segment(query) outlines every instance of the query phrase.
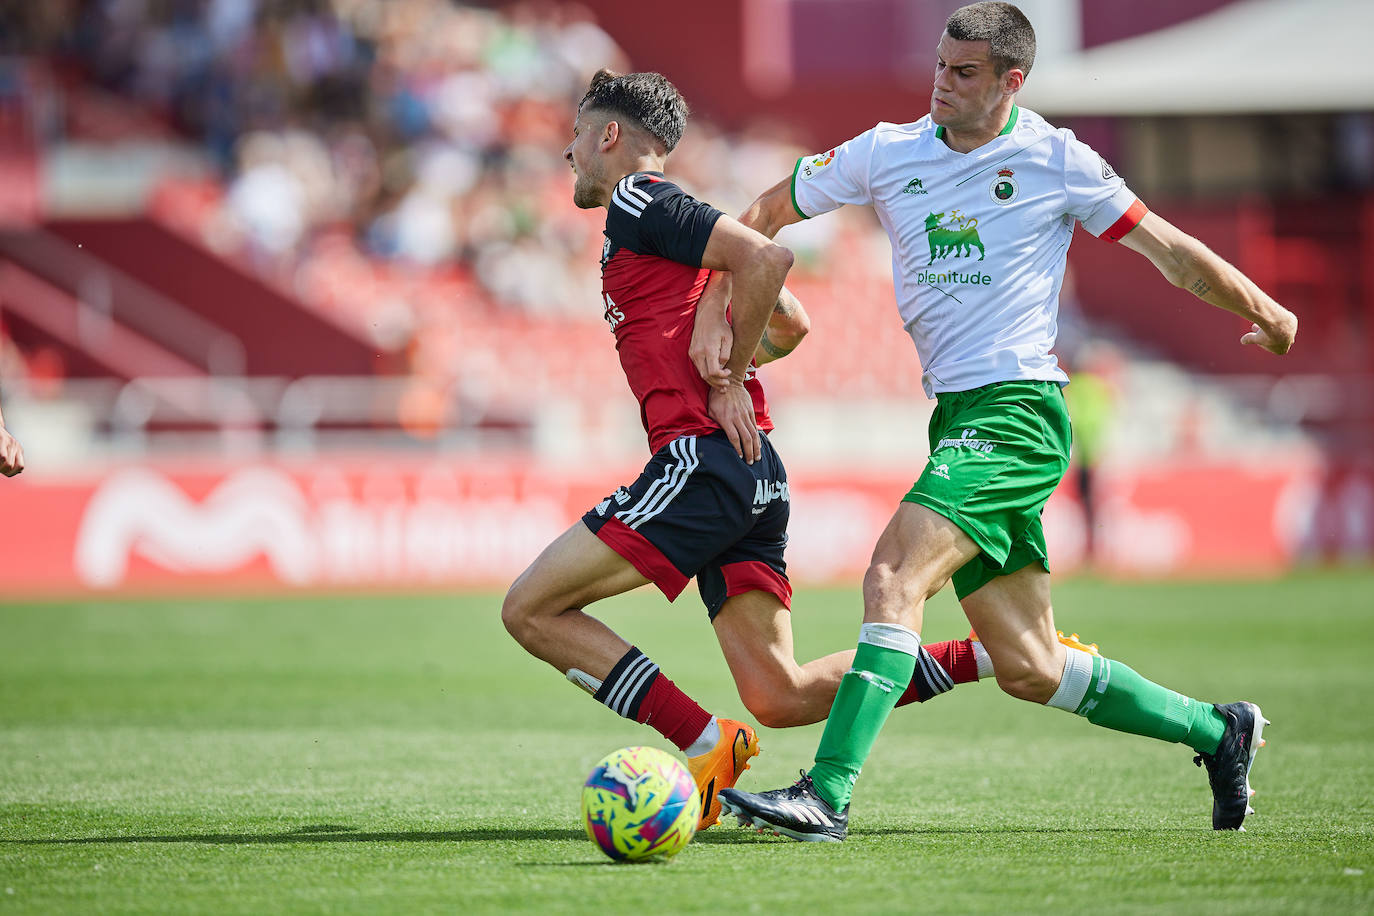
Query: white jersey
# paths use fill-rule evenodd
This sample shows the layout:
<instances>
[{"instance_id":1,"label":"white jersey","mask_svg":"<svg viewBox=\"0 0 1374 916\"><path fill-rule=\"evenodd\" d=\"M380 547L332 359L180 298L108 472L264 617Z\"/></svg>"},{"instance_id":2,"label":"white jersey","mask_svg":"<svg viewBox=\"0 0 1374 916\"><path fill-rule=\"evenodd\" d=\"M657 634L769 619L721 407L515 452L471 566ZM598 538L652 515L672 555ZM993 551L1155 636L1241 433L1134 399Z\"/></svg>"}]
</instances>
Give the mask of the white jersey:
<instances>
[{"instance_id":1,"label":"white jersey","mask_svg":"<svg viewBox=\"0 0 1374 916\"><path fill-rule=\"evenodd\" d=\"M904 325L917 347L926 395L972 389L994 382L1018 379L1068 381L1051 350L1057 334L1058 299L1075 219L1091 234L1116 241L1138 223L1147 210L1101 157L1066 129L1057 129L1033 112L1014 107L1006 127L996 139L965 155L949 148L929 116L909 125L881 124L828 152L799 159L792 181L793 202L800 215L808 218L848 204L872 204L891 240L896 298Z\"/></svg>"}]
</instances>

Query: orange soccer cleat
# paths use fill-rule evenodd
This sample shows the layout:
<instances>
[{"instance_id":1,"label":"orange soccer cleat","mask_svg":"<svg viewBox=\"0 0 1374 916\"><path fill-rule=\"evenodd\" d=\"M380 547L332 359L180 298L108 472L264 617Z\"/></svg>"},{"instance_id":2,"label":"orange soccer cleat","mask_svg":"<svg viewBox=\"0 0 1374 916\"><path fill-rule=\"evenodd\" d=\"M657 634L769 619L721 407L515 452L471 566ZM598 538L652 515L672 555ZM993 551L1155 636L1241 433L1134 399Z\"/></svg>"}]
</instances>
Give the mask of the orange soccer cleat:
<instances>
[{"instance_id":1,"label":"orange soccer cleat","mask_svg":"<svg viewBox=\"0 0 1374 916\"><path fill-rule=\"evenodd\" d=\"M759 744L754 728L736 720L718 719L721 736L715 747L707 753L688 759L688 766L698 787L701 803L701 814L698 829L705 829L717 823L720 812L719 791L734 786L737 780L750 765L748 761L759 753Z\"/></svg>"},{"instance_id":2,"label":"orange soccer cleat","mask_svg":"<svg viewBox=\"0 0 1374 916\"><path fill-rule=\"evenodd\" d=\"M1078 633L1073 633L1066 637L1061 630L1056 633L1059 642L1068 647L1085 651L1094 656L1100 656L1100 652L1096 643L1086 644L1081 641Z\"/></svg>"},{"instance_id":3,"label":"orange soccer cleat","mask_svg":"<svg viewBox=\"0 0 1374 916\"><path fill-rule=\"evenodd\" d=\"M1100 652L1096 643L1086 644L1081 641L1079 636L1076 632L1066 637L1062 631L1056 631L1057 640L1068 647L1085 651L1094 656L1100 656ZM975 631L971 630L969 636L970 640L978 641L979 638Z\"/></svg>"}]
</instances>

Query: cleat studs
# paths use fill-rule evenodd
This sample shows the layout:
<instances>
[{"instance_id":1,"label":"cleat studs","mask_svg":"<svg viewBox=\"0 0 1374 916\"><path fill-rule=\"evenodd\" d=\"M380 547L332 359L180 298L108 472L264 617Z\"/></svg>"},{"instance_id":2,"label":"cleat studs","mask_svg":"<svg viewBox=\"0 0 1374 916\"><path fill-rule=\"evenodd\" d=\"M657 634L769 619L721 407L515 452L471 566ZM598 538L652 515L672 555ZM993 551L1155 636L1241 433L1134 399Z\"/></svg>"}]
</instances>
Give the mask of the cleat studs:
<instances>
[{"instance_id":1,"label":"cleat studs","mask_svg":"<svg viewBox=\"0 0 1374 916\"><path fill-rule=\"evenodd\" d=\"M1248 797L1253 798L1257 791L1253 788L1248 788Z\"/></svg>"},{"instance_id":2,"label":"cleat studs","mask_svg":"<svg viewBox=\"0 0 1374 916\"><path fill-rule=\"evenodd\" d=\"M1267 739L1261 738L1259 742L1259 747L1264 748L1267 744Z\"/></svg>"}]
</instances>

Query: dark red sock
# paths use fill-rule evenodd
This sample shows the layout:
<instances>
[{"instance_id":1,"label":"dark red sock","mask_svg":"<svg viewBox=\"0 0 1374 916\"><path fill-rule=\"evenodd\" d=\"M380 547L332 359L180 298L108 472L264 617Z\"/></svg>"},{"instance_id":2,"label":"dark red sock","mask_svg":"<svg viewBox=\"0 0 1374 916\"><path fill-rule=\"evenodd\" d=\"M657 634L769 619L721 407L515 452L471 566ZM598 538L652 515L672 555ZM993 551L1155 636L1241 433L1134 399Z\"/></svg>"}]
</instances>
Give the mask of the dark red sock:
<instances>
[{"instance_id":1,"label":"dark red sock","mask_svg":"<svg viewBox=\"0 0 1374 916\"><path fill-rule=\"evenodd\" d=\"M923 646L911 683L898 701L897 707L916 702L922 702L951 689L954 685L978 680L977 663L971 640L946 641Z\"/></svg>"},{"instance_id":2,"label":"dark red sock","mask_svg":"<svg viewBox=\"0 0 1374 916\"><path fill-rule=\"evenodd\" d=\"M653 681L636 714L636 721L650 725L681 750L685 750L701 735L711 720L712 716L682 691L666 676L659 672Z\"/></svg>"},{"instance_id":3,"label":"dark red sock","mask_svg":"<svg viewBox=\"0 0 1374 916\"><path fill-rule=\"evenodd\" d=\"M651 726L683 751L696 740L706 728L712 717L659 670L658 666L636 648L632 647L614 666L594 695L596 699L623 717Z\"/></svg>"}]
</instances>

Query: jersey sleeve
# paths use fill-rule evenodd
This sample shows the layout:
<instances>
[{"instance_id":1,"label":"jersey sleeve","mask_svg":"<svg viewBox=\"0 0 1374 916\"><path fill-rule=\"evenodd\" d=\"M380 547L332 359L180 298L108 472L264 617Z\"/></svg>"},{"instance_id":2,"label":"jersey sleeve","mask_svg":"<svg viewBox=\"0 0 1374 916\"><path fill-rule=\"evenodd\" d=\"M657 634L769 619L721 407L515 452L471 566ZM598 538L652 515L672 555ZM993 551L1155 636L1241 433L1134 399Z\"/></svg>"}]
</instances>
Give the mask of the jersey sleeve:
<instances>
[{"instance_id":1,"label":"jersey sleeve","mask_svg":"<svg viewBox=\"0 0 1374 916\"><path fill-rule=\"evenodd\" d=\"M1090 147L1070 135L1065 150L1065 189L1067 196L1067 212L1078 220L1092 235L1116 242L1138 224L1148 210L1105 160Z\"/></svg>"},{"instance_id":2,"label":"jersey sleeve","mask_svg":"<svg viewBox=\"0 0 1374 916\"><path fill-rule=\"evenodd\" d=\"M620 181L613 192L607 220L607 234L613 242L637 253L656 256L698 268L715 224L722 215L721 211L692 197L668 180L641 173L628 176Z\"/></svg>"},{"instance_id":3,"label":"jersey sleeve","mask_svg":"<svg viewBox=\"0 0 1374 916\"><path fill-rule=\"evenodd\" d=\"M872 201L869 182L870 168L874 152L876 127L826 152L801 157L795 166L791 188L794 208L804 219L837 209L844 204L868 204Z\"/></svg>"}]
</instances>

